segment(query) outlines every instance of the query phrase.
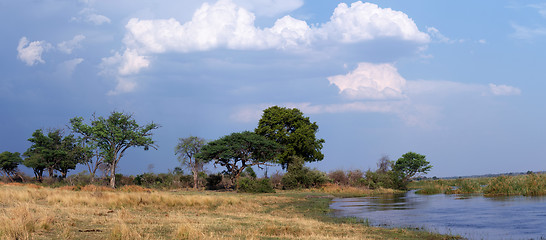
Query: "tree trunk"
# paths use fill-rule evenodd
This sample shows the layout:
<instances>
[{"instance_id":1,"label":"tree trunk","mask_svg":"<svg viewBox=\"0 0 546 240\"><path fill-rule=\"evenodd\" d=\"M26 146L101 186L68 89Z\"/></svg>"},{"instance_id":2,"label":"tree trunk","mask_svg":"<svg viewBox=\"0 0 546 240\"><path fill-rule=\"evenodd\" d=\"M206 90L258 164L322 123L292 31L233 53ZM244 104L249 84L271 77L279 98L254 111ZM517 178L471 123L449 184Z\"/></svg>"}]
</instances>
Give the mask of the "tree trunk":
<instances>
[{"instance_id":1,"label":"tree trunk","mask_svg":"<svg viewBox=\"0 0 546 240\"><path fill-rule=\"evenodd\" d=\"M193 169L192 171L193 171L194 184L193 188L196 189L198 188L198 174L197 169Z\"/></svg>"},{"instance_id":2,"label":"tree trunk","mask_svg":"<svg viewBox=\"0 0 546 240\"><path fill-rule=\"evenodd\" d=\"M116 178L115 173L115 167L113 164L111 167L111 175L110 184L111 188L115 188L115 183L116 179L114 178Z\"/></svg>"},{"instance_id":3,"label":"tree trunk","mask_svg":"<svg viewBox=\"0 0 546 240\"><path fill-rule=\"evenodd\" d=\"M54 168L53 167L49 167L48 170L49 176L51 179L54 175Z\"/></svg>"}]
</instances>

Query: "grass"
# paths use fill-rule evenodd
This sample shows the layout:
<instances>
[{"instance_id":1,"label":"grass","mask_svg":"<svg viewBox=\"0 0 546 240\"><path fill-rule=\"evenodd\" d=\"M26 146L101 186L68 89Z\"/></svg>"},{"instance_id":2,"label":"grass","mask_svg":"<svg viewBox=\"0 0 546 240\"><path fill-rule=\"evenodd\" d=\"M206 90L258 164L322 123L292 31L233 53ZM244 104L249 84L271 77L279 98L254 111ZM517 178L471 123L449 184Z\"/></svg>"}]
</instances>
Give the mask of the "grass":
<instances>
[{"instance_id":1,"label":"grass","mask_svg":"<svg viewBox=\"0 0 546 240\"><path fill-rule=\"evenodd\" d=\"M284 191L272 194L239 194L230 192L188 191L167 192L134 187L114 191L100 187L88 186L79 189L73 188L56 189L31 185L12 185L0 184L0 239L449 239L454 237L405 229L387 229L368 226L367 221L353 218L336 218L329 215L330 195L322 190L308 191Z\"/></svg>"},{"instance_id":2,"label":"grass","mask_svg":"<svg viewBox=\"0 0 546 240\"><path fill-rule=\"evenodd\" d=\"M416 193L425 194L483 194L486 196L546 196L546 174L528 174L527 175L509 176L502 176L490 178L474 178L443 180L429 180L414 182L410 184L410 188L415 189L419 189Z\"/></svg>"}]
</instances>

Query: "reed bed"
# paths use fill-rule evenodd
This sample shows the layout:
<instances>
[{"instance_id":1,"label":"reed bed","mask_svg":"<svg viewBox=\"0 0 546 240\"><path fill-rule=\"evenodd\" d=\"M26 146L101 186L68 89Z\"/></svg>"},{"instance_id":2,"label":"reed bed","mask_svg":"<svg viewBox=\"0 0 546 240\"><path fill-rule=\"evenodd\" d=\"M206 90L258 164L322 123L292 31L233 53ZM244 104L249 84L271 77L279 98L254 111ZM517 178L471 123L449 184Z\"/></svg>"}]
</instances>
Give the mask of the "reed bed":
<instances>
[{"instance_id":1,"label":"reed bed","mask_svg":"<svg viewBox=\"0 0 546 240\"><path fill-rule=\"evenodd\" d=\"M0 239L394 239L448 239L452 237L437 234L401 229L386 229L369 227L364 224L332 218L324 214L328 210L329 198L308 198L309 192L283 192L265 195L193 191L166 192L132 187L131 191L104 189L92 186L78 189L58 189L8 185L2 184L0 190Z\"/></svg>"},{"instance_id":2,"label":"reed bed","mask_svg":"<svg viewBox=\"0 0 546 240\"><path fill-rule=\"evenodd\" d=\"M416 193L423 194L482 194L486 196L546 196L546 174L526 174L528 175L508 176L502 176L490 178L472 178L448 180L431 180L415 182L410 185L412 189L419 189Z\"/></svg>"}]
</instances>

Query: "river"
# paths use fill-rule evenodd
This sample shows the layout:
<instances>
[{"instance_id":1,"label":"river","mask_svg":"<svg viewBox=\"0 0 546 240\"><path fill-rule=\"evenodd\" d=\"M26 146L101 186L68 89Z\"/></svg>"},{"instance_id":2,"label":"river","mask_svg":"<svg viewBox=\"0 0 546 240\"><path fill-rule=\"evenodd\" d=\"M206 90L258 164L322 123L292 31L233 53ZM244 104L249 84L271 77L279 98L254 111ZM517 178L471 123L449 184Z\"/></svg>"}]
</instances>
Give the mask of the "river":
<instances>
[{"instance_id":1,"label":"river","mask_svg":"<svg viewBox=\"0 0 546 240\"><path fill-rule=\"evenodd\" d=\"M463 195L425 195L415 194L415 190L404 194L385 197L340 198L334 199L330 207L335 210L333 214L339 217L356 217L368 220L370 224L376 226L417 228L439 233L459 235L469 239L546 239L546 197L484 197L480 195L467 196Z\"/></svg>"}]
</instances>

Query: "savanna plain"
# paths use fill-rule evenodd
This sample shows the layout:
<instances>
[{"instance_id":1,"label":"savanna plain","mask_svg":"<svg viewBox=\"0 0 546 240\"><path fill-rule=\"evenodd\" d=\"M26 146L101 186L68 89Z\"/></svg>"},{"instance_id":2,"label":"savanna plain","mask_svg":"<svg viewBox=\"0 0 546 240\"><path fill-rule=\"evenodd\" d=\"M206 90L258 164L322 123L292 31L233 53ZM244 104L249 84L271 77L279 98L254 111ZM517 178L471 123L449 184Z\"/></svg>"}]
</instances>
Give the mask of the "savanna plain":
<instances>
[{"instance_id":1,"label":"savanna plain","mask_svg":"<svg viewBox=\"0 0 546 240\"><path fill-rule=\"evenodd\" d=\"M388 194L393 192L382 190L376 191L328 186L318 189L291 191L279 191L267 194L255 194L228 192L184 190L154 190L136 186L125 186L114 190L106 187L90 185L76 188L71 186L55 188L19 183L0 184L0 239L7 239L456 239L457 237L437 234L413 229L392 229L372 227L365 221L354 218L336 218L329 215L329 204L333 195L355 195Z\"/></svg>"}]
</instances>

